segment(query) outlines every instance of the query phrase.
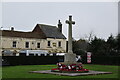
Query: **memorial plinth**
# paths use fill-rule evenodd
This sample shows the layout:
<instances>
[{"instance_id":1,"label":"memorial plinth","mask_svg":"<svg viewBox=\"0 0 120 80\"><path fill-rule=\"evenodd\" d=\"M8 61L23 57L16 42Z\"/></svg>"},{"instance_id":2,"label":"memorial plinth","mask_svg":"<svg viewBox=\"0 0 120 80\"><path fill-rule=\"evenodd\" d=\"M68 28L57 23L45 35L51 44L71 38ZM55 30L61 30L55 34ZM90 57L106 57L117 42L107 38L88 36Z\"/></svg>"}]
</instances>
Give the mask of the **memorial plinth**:
<instances>
[{"instance_id":1,"label":"memorial plinth","mask_svg":"<svg viewBox=\"0 0 120 80\"><path fill-rule=\"evenodd\" d=\"M84 69L82 65L82 63L77 63L76 60L76 54L73 53L72 48L72 24L76 24L74 23L76 22L72 21L72 16L69 16L69 20L66 20L66 22L69 26L68 31L68 53L64 55L64 62L61 62L57 64L58 66L59 67L51 70L53 72L88 72L89 70L88 69Z\"/></svg>"},{"instance_id":2,"label":"memorial plinth","mask_svg":"<svg viewBox=\"0 0 120 80\"><path fill-rule=\"evenodd\" d=\"M64 55L64 60L63 64L67 65L76 64L77 63L76 60L76 54L70 54L68 53Z\"/></svg>"}]
</instances>

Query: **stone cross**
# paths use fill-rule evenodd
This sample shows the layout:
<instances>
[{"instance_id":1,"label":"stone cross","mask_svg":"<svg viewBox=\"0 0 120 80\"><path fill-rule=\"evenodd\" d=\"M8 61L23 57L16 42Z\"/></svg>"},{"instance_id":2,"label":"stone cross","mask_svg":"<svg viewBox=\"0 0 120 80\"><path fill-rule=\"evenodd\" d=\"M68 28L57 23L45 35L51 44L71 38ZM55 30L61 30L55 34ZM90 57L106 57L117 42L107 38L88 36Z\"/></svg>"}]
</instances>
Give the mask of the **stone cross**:
<instances>
[{"instance_id":1,"label":"stone cross","mask_svg":"<svg viewBox=\"0 0 120 80\"><path fill-rule=\"evenodd\" d=\"M72 16L69 16L69 20L66 20L66 22L69 26L68 31L68 52L69 53L65 54L64 59L64 63L65 65L76 64L77 63L76 60L76 54L73 54L72 47L72 24L76 24L74 23L76 22L72 21Z\"/></svg>"},{"instance_id":2,"label":"stone cross","mask_svg":"<svg viewBox=\"0 0 120 80\"><path fill-rule=\"evenodd\" d=\"M69 26L68 31L68 53L73 53L72 48L72 24L75 24L75 21L72 21L72 16L70 14L69 19L70 20L66 20L66 22Z\"/></svg>"}]
</instances>

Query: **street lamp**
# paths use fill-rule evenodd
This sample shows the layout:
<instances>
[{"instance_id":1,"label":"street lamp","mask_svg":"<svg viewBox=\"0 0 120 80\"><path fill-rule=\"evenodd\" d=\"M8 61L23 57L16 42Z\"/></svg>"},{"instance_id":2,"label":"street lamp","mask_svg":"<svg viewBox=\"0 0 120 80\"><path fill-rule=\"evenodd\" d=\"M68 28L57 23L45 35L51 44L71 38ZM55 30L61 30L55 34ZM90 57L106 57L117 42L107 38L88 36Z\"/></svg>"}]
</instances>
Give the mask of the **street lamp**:
<instances>
[{"instance_id":1,"label":"street lamp","mask_svg":"<svg viewBox=\"0 0 120 80\"><path fill-rule=\"evenodd\" d=\"M0 56L2 56L2 28L4 27L0 27Z\"/></svg>"}]
</instances>

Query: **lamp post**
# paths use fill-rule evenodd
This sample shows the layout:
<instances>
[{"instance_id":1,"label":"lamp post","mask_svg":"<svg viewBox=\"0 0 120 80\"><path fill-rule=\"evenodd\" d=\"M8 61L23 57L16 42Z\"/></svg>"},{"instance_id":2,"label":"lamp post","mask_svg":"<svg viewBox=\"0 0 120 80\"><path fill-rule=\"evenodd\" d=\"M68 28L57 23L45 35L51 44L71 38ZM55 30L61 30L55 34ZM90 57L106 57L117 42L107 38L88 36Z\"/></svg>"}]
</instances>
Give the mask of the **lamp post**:
<instances>
[{"instance_id":1,"label":"lamp post","mask_svg":"<svg viewBox=\"0 0 120 80\"><path fill-rule=\"evenodd\" d=\"M0 27L0 56L2 56L2 28L4 27Z\"/></svg>"}]
</instances>

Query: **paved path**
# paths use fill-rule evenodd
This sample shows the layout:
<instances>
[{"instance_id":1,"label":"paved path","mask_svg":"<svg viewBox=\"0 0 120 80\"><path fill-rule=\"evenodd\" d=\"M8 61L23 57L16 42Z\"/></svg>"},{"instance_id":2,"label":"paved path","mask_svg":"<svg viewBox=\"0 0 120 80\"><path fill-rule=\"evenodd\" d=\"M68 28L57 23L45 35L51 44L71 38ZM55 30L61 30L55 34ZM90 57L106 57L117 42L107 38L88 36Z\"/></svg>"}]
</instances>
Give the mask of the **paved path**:
<instances>
[{"instance_id":1,"label":"paved path","mask_svg":"<svg viewBox=\"0 0 120 80\"><path fill-rule=\"evenodd\" d=\"M51 70L45 70L43 71L30 71L30 73L37 73L50 74L60 75L69 76L77 76L88 75L92 75L105 74L112 74L112 72L108 72L96 71L92 71L90 70L89 72L85 73L65 73L55 72L51 72Z\"/></svg>"}]
</instances>

